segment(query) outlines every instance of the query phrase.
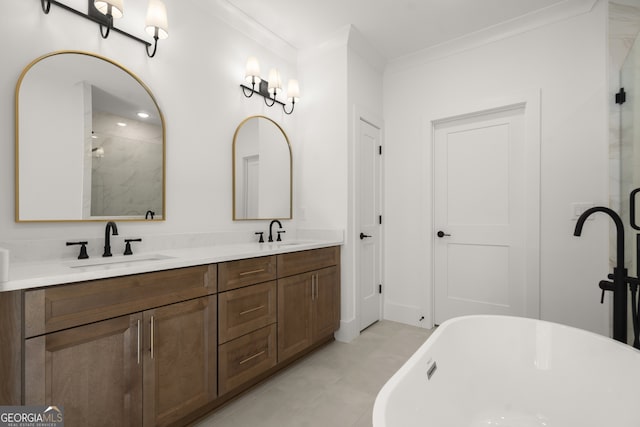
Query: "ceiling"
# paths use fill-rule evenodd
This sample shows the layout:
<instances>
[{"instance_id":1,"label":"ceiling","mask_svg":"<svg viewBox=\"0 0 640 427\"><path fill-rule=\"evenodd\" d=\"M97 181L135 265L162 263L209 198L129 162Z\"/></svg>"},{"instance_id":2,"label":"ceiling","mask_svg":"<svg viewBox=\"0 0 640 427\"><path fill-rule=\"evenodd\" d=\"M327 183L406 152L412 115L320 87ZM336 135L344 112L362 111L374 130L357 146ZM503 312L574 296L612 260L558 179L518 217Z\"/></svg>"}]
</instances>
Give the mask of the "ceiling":
<instances>
[{"instance_id":1,"label":"ceiling","mask_svg":"<svg viewBox=\"0 0 640 427\"><path fill-rule=\"evenodd\" d=\"M490 28L559 8L578 4L593 3L593 0L225 0L231 5L269 30L297 50L315 46L349 24L354 26L384 59L391 60Z\"/></svg>"}]
</instances>

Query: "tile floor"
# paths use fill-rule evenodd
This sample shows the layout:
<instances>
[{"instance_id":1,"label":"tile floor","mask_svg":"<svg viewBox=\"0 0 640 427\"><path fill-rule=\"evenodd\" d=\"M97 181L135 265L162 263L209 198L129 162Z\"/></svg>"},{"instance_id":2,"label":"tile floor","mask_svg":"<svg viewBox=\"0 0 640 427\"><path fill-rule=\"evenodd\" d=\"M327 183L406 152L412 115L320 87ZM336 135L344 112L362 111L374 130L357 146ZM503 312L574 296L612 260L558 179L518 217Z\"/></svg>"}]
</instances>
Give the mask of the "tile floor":
<instances>
[{"instance_id":1,"label":"tile floor","mask_svg":"<svg viewBox=\"0 0 640 427\"><path fill-rule=\"evenodd\" d=\"M373 405L378 391L393 374L426 339L433 331L388 321L381 321L364 330L359 337L350 343L333 342L295 364L287 368L198 423L198 427L371 427Z\"/></svg>"}]
</instances>

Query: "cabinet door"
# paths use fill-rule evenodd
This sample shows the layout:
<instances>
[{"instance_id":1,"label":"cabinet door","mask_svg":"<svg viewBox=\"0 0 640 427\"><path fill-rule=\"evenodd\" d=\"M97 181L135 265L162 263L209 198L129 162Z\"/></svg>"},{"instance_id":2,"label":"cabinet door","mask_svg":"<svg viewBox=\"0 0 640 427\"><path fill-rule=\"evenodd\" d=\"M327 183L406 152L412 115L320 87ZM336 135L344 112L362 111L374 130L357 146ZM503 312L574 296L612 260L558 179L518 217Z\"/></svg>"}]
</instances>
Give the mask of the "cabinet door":
<instances>
[{"instance_id":1,"label":"cabinet door","mask_svg":"<svg viewBox=\"0 0 640 427\"><path fill-rule=\"evenodd\" d=\"M278 362L283 361L308 347L312 342L311 311L311 297L312 277L310 273L306 273L278 280Z\"/></svg>"},{"instance_id":2,"label":"cabinet door","mask_svg":"<svg viewBox=\"0 0 640 427\"><path fill-rule=\"evenodd\" d=\"M312 273L315 277L315 285L313 290L315 294L312 299L312 305L313 309L312 314L313 336L314 341L324 338L330 335L339 328L340 310L339 294L340 296L338 269L335 267L330 267Z\"/></svg>"},{"instance_id":3,"label":"cabinet door","mask_svg":"<svg viewBox=\"0 0 640 427\"><path fill-rule=\"evenodd\" d=\"M216 331L216 296L209 296L174 304L144 312L145 338L144 377L144 426L164 426L176 421L211 401L217 396Z\"/></svg>"},{"instance_id":4,"label":"cabinet door","mask_svg":"<svg viewBox=\"0 0 640 427\"><path fill-rule=\"evenodd\" d=\"M142 422L142 362L139 351L140 328L141 314L136 314L107 320L25 340L25 404L30 405L63 405L66 424L72 426L139 426Z\"/></svg>"}]
</instances>

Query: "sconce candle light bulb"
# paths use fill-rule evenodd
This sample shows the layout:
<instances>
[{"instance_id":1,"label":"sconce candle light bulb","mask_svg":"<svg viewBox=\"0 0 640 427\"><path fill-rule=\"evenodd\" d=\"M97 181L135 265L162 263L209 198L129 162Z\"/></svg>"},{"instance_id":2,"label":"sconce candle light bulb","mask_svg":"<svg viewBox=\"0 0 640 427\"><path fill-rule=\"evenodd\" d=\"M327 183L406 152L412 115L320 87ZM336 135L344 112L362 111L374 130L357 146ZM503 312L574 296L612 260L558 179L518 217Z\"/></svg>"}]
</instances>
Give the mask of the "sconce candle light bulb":
<instances>
[{"instance_id":1,"label":"sconce candle light bulb","mask_svg":"<svg viewBox=\"0 0 640 427\"><path fill-rule=\"evenodd\" d=\"M268 90L271 95L275 98L278 93L282 90L282 87L280 75L277 69L274 68L269 71L268 86Z\"/></svg>"},{"instance_id":2,"label":"sconce candle light bulb","mask_svg":"<svg viewBox=\"0 0 640 427\"><path fill-rule=\"evenodd\" d=\"M157 36L160 39L164 39L168 38L168 21L166 7L162 1L158 0L150 0L149 3L146 18L146 31L150 36L155 37Z\"/></svg>"},{"instance_id":3,"label":"sconce candle light bulb","mask_svg":"<svg viewBox=\"0 0 640 427\"><path fill-rule=\"evenodd\" d=\"M149 51L149 46L147 46L147 53L149 57L154 57L156 53L158 39L164 39L168 38L168 21L166 7L161 0L150 0L147 12L146 21L146 32L154 38L154 47L152 52Z\"/></svg>"},{"instance_id":4,"label":"sconce candle light bulb","mask_svg":"<svg viewBox=\"0 0 640 427\"><path fill-rule=\"evenodd\" d=\"M299 89L299 85L298 81L294 79L290 79L288 83L287 94L287 99L290 101L296 102L299 98L300 93Z\"/></svg>"},{"instance_id":5,"label":"sconce candle light bulb","mask_svg":"<svg viewBox=\"0 0 640 427\"><path fill-rule=\"evenodd\" d=\"M94 5L98 11L105 15L110 15L117 20L123 16L123 0L95 0Z\"/></svg>"},{"instance_id":6,"label":"sconce candle light bulb","mask_svg":"<svg viewBox=\"0 0 640 427\"><path fill-rule=\"evenodd\" d=\"M254 56L248 58L246 66L245 75L245 80L251 84L255 87L255 85L260 83L261 80L260 75L260 69L258 61Z\"/></svg>"}]
</instances>

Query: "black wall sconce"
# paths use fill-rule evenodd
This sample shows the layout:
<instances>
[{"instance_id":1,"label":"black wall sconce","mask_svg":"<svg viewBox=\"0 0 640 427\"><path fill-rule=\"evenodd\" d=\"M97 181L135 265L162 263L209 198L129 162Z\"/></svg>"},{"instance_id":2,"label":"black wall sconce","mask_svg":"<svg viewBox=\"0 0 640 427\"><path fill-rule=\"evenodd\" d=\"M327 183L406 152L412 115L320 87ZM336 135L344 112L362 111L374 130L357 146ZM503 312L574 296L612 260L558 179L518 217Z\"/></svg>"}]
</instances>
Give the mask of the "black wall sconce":
<instances>
[{"instance_id":1,"label":"black wall sconce","mask_svg":"<svg viewBox=\"0 0 640 427\"><path fill-rule=\"evenodd\" d=\"M87 13L81 12L55 0L40 0L43 12L48 15L52 4L98 24L99 24L101 36L105 39L109 36L110 32L113 31L130 38L145 45L148 57L154 57L156 53L158 39L164 39L168 37L168 24L165 4L160 0L150 0L147 12L146 21L146 32L154 38L153 51L149 51L152 44L131 34L114 27L113 20L123 16L123 0L88 0L88 8Z\"/></svg>"},{"instance_id":2,"label":"black wall sconce","mask_svg":"<svg viewBox=\"0 0 640 427\"><path fill-rule=\"evenodd\" d=\"M287 98L291 103L291 107L288 112L285 104L277 99L277 95L282 92L282 87L280 75L277 69L271 69L269 75L269 79L266 81L260 77L260 71L258 62L255 57L250 57L247 62L245 76L245 80L252 86L250 87L244 84L240 85L246 98L250 98L253 94L257 94L263 97L267 106L271 107L277 103L282 106L283 110L286 114L291 114L295 108L295 104L299 99L299 86L298 81L294 79L290 79L288 83L287 94ZM256 84L259 87L256 89Z\"/></svg>"}]
</instances>

